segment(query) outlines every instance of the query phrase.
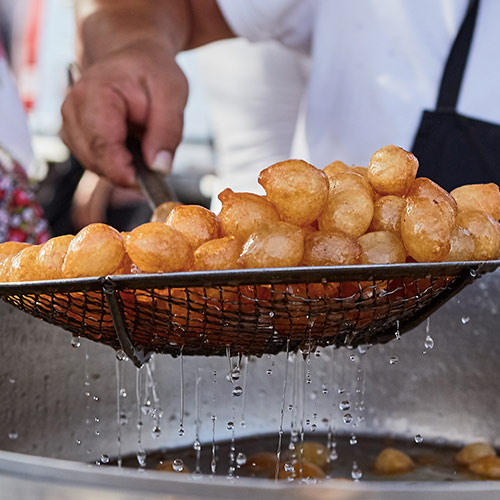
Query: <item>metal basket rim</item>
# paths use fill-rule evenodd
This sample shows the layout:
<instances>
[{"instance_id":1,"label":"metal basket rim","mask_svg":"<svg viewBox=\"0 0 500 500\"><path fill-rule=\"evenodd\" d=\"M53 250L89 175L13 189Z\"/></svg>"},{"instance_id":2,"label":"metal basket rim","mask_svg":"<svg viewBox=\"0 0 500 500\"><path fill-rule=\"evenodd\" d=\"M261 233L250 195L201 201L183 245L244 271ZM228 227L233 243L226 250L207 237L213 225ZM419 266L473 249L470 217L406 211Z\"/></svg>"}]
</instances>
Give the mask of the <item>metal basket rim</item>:
<instances>
[{"instance_id":1,"label":"metal basket rim","mask_svg":"<svg viewBox=\"0 0 500 500\"><path fill-rule=\"evenodd\" d=\"M401 278L426 278L442 276L452 276L464 273L472 273L475 277L496 270L500 265L500 259L489 261L474 261L394 264L337 266L221 270L129 275L116 275L100 277L8 283L0 283L0 297L31 294L77 292L102 290L106 282L111 282L117 290L131 289L178 288L224 286L255 285L274 285L296 283L316 283L342 281L368 281Z\"/></svg>"}]
</instances>

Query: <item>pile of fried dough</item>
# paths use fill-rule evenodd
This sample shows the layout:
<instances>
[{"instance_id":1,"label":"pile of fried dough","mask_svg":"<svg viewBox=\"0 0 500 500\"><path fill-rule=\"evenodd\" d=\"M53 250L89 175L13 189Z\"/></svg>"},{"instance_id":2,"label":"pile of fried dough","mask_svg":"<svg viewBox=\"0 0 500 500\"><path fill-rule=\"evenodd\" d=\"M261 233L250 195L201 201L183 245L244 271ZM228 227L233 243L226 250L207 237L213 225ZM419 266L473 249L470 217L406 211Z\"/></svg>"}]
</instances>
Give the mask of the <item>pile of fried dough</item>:
<instances>
[{"instance_id":1,"label":"pile of fried dough","mask_svg":"<svg viewBox=\"0 0 500 500\"><path fill-rule=\"evenodd\" d=\"M168 203L158 208L151 221L127 233L120 233L106 224L92 224L84 228L75 236L69 235L53 238L43 245L9 242L0 245L0 281L9 282L45 280L122 274L306 266L320 266L417 262L491 260L500 257L500 190L494 183L462 186L449 193L428 178L417 178L418 160L414 155L392 144L373 153L368 167L352 166L336 161L321 170L301 160L288 160L274 164L260 173L259 181L266 193L265 197L249 193L236 193L228 188L218 195L223 207L218 216L201 206Z\"/></svg>"}]
</instances>

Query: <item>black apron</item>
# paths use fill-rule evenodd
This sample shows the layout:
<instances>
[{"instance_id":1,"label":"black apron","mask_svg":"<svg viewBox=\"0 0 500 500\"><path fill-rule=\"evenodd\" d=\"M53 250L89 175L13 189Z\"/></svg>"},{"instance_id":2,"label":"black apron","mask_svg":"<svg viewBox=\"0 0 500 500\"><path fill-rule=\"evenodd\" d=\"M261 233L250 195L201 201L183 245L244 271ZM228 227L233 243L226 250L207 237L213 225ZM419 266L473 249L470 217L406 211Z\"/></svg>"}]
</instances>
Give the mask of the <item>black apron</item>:
<instances>
[{"instance_id":1,"label":"black apron","mask_svg":"<svg viewBox=\"0 0 500 500\"><path fill-rule=\"evenodd\" d=\"M480 0L471 0L464 19L449 55L442 78L436 107L434 111L425 110L413 145L412 151L418 159L420 164L418 176L430 178L449 191L464 184L495 182L500 185L500 126L458 114L456 108L461 85L471 43Z\"/></svg>"}]
</instances>

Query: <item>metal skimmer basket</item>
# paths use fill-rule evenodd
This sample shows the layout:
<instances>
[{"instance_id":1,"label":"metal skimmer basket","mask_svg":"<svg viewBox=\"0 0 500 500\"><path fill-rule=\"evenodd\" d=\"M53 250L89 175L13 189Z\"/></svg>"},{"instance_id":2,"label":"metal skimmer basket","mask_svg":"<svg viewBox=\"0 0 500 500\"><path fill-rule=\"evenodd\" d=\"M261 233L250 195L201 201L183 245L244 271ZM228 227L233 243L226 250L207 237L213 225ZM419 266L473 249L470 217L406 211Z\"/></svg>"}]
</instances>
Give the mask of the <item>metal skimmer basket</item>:
<instances>
[{"instance_id":1,"label":"metal skimmer basket","mask_svg":"<svg viewBox=\"0 0 500 500\"><path fill-rule=\"evenodd\" d=\"M232 354L258 355L273 354L289 349L313 349L317 346L333 345L338 346L383 343L413 328L465 286L481 275L500 267L500 261L448 263L261 269L118 276L52 281L0 284L0 296L7 302L32 315L70 331L75 335L91 339L122 350L140 367L152 352L180 355L225 355L228 348Z\"/></svg>"}]
</instances>

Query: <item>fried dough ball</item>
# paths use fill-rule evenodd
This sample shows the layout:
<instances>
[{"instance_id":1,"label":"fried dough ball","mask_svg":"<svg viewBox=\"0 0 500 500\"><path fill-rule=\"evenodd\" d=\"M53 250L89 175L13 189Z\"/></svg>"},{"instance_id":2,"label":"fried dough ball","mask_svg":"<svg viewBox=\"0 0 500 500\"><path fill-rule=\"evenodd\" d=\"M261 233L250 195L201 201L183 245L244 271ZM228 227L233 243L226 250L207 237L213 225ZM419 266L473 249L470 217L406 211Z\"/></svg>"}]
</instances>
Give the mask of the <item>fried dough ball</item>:
<instances>
[{"instance_id":1,"label":"fried dough ball","mask_svg":"<svg viewBox=\"0 0 500 500\"><path fill-rule=\"evenodd\" d=\"M163 203L157 207L155 209L151 217L150 222L165 222L167 219L170 213L173 209L182 204L175 201L169 201Z\"/></svg>"},{"instance_id":2,"label":"fried dough ball","mask_svg":"<svg viewBox=\"0 0 500 500\"><path fill-rule=\"evenodd\" d=\"M406 454L394 448L385 448L378 456L375 462L374 468L376 473L385 475L400 474L406 473L412 471L415 467L414 461Z\"/></svg>"},{"instance_id":3,"label":"fried dough ball","mask_svg":"<svg viewBox=\"0 0 500 500\"><path fill-rule=\"evenodd\" d=\"M449 219L451 225L453 225L458 211L457 203L451 195L437 184L428 178L422 177L423 178L418 178L413 182L407 195L410 196L418 196L431 199L437 202L444 209L446 217Z\"/></svg>"},{"instance_id":4,"label":"fried dough ball","mask_svg":"<svg viewBox=\"0 0 500 500\"><path fill-rule=\"evenodd\" d=\"M42 279L36 261L42 245L30 245L19 252L14 256L10 262L10 268L8 271L8 281L11 282L36 281Z\"/></svg>"},{"instance_id":5,"label":"fried dough ball","mask_svg":"<svg viewBox=\"0 0 500 500\"><path fill-rule=\"evenodd\" d=\"M166 225L182 234L188 241L194 250L204 243L211 240L219 237L220 229L219 219L216 215L204 207L196 205L181 205L174 208L169 215L166 221Z\"/></svg>"},{"instance_id":6,"label":"fried dough ball","mask_svg":"<svg viewBox=\"0 0 500 500\"><path fill-rule=\"evenodd\" d=\"M0 263L5 259L10 256L14 256L26 247L31 246L29 243L21 242L9 241L0 244Z\"/></svg>"},{"instance_id":7,"label":"fried dough ball","mask_svg":"<svg viewBox=\"0 0 500 500\"><path fill-rule=\"evenodd\" d=\"M304 251L304 238L301 228L285 222L275 222L258 230L250 236L243 246L240 261L243 266L247 268L293 267L298 265L302 259Z\"/></svg>"},{"instance_id":8,"label":"fried dough ball","mask_svg":"<svg viewBox=\"0 0 500 500\"><path fill-rule=\"evenodd\" d=\"M222 208L219 214L222 236L228 236L232 235L244 241L253 233L265 225L272 222L278 222L280 218L276 207L264 197L251 193L235 193L229 188L221 192L218 197L222 204Z\"/></svg>"},{"instance_id":9,"label":"fried dough ball","mask_svg":"<svg viewBox=\"0 0 500 500\"><path fill-rule=\"evenodd\" d=\"M182 468L178 468L180 466L174 467L174 461L170 460L167 461L164 461L158 465L157 465L155 469L159 471L169 472L182 473L190 473L189 469L186 465L182 464Z\"/></svg>"},{"instance_id":10,"label":"fried dough ball","mask_svg":"<svg viewBox=\"0 0 500 500\"><path fill-rule=\"evenodd\" d=\"M125 253L125 249L123 239L120 233L113 228L105 224L99 223L95 223L84 227L72 240L69 244L64 260L62 269L64 278L92 277L101 276L105 276L113 273L119 265L122 260Z\"/></svg>"},{"instance_id":11,"label":"fried dough ball","mask_svg":"<svg viewBox=\"0 0 500 500\"><path fill-rule=\"evenodd\" d=\"M147 273L187 271L191 268L194 260L192 247L186 238L179 232L163 223L146 223L136 228L127 235L125 241L126 250L133 263L143 272Z\"/></svg>"},{"instance_id":12,"label":"fried dough ball","mask_svg":"<svg viewBox=\"0 0 500 500\"><path fill-rule=\"evenodd\" d=\"M325 207L328 196L329 184L328 177L324 172L301 160L289 160L277 163L263 170L259 175L258 181L264 188L268 198L276 207L283 221L302 226L308 225L316 220Z\"/></svg>"},{"instance_id":13,"label":"fried dough ball","mask_svg":"<svg viewBox=\"0 0 500 500\"><path fill-rule=\"evenodd\" d=\"M43 244L36 258L36 266L38 267L40 275L40 279L46 280L63 279L63 271L62 271L64 259L70 243L74 237L73 235L65 235L63 236L55 237Z\"/></svg>"},{"instance_id":14,"label":"fried dough ball","mask_svg":"<svg viewBox=\"0 0 500 500\"><path fill-rule=\"evenodd\" d=\"M373 193L373 190L370 184L366 178L350 170L349 172L337 174L337 175L329 177L330 189L336 193L348 189L363 189L367 191L372 197Z\"/></svg>"},{"instance_id":15,"label":"fried dough ball","mask_svg":"<svg viewBox=\"0 0 500 500\"><path fill-rule=\"evenodd\" d=\"M233 236L226 237L209 241L200 246L194 253L194 270L198 271L211 270L236 269L240 267L238 262L243 246L240 240Z\"/></svg>"},{"instance_id":16,"label":"fried dough ball","mask_svg":"<svg viewBox=\"0 0 500 500\"><path fill-rule=\"evenodd\" d=\"M288 467L285 468L285 463L280 464L278 475L278 479L283 480L291 480L295 478L312 479L322 479L326 477L325 473L319 466L312 463L304 460L301 464L297 462L293 464L293 469Z\"/></svg>"},{"instance_id":17,"label":"fried dough ball","mask_svg":"<svg viewBox=\"0 0 500 500\"><path fill-rule=\"evenodd\" d=\"M326 206L324 210L318 219L319 229L326 232L341 232L356 239L367 231L372 221L374 210L374 206L373 201L369 193L363 189L347 189L337 193L332 190L329 194Z\"/></svg>"},{"instance_id":18,"label":"fried dough ball","mask_svg":"<svg viewBox=\"0 0 500 500\"><path fill-rule=\"evenodd\" d=\"M311 441L305 441L302 446L300 444L296 446L296 450L295 452L297 457L302 456L303 460L319 467L325 467L328 461L329 453L328 448L324 445L320 443Z\"/></svg>"},{"instance_id":19,"label":"fried dough ball","mask_svg":"<svg viewBox=\"0 0 500 500\"><path fill-rule=\"evenodd\" d=\"M368 171L367 167L359 166L352 166L351 169L354 172L366 178L368 177Z\"/></svg>"},{"instance_id":20,"label":"fried dough ball","mask_svg":"<svg viewBox=\"0 0 500 500\"><path fill-rule=\"evenodd\" d=\"M450 251L445 260L449 262L469 261L474 259L474 240L470 232L466 229L456 225L451 232L451 246Z\"/></svg>"},{"instance_id":21,"label":"fried dough ball","mask_svg":"<svg viewBox=\"0 0 500 500\"><path fill-rule=\"evenodd\" d=\"M269 478L274 477L276 466L277 459L275 454L268 452L262 452L251 455L248 459L243 469L245 473L251 476L265 478Z\"/></svg>"},{"instance_id":22,"label":"fried dough ball","mask_svg":"<svg viewBox=\"0 0 500 500\"><path fill-rule=\"evenodd\" d=\"M486 213L478 210L468 210L466 211L460 211L456 221L457 225L469 231L472 236L474 243L474 247L473 260L490 260L498 258L500 254L500 230L499 223Z\"/></svg>"},{"instance_id":23,"label":"fried dough ball","mask_svg":"<svg viewBox=\"0 0 500 500\"><path fill-rule=\"evenodd\" d=\"M406 205L405 199L399 196L393 195L388 195L382 197L375 201L374 206L374 213L369 230L372 231L389 231L399 236L401 233L401 216Z\"/></svg>"},{"instance_id":24,"label":"fried dough ball","mask_svg":"<svg viewBox=\"0 0 500 500\"><path fill-rule=\"evenodd\" d=\"M341 161L335 161L323 168L323 172L328 176L328 178L335 176L341 173L351 172L351 168L343 162Z\"/></svg>"},{"instance_id":25,"label":"fried dough ball","mask_svg":"<svg viewBox=\"0 0 500 500\"><path fill-rule=\"evenodd\" d=\"M385 264L404 263L406 259L406 251L400 238L391 232L387 231L377 231L362 235L357 241L361 247L362 251L361 256L361 264Z\"/></svg>"},{"instance_id":26,"label":"fried dough ball","mask_svg":"<svg viewBox=\"0 0 500 500\"><path fill-rule=\"evenodd\" d=\"M453 190L450 195L456 200L459 210L477 210L485 212L493 217L497 222L500 218L500 194L499 187L493 183L487 184L475 184L462 186Z\"/></svg>"},{"instance_id":27,"label":"fried dough ball","mask_svg":"<svg viewBox=\"0 0 500 500\"><path fill-rule=\"evenodd\" d=\"M488 443L484 442L477 442L466 445L455 455L455 459L459 464L464 465L469 465L481 458L486 457L492 456L496 456L496 452Z\"/></svg>"},{"instance_id":28,"label":"fried dough ball","mask_svg":"<svg viewBox=\"0 0 500 500\"><path fill-rule=\"evenodd\" d=\"M418 160L413 154L393 145L389 145L380 149L373 154L368 165L368 179L373 188L380 194L406 195L416 177L418 166Z\"/></svg>"},{"instance_id":29,"label":"fried dough ball","mask_svg":"<svg viewBox=\"0 0 500 500\"><path fill-rule=\"evenodd\" d=\"M500 479L500 457L494 456L486 456L475 461L469 465L469 470L484 477L495 479Z\"/></svg>"},{"instance_id":30,"label":"fried dough ball","mask_svg":"<svg viewBox=\"0 0 500 500\"><path fill-rule=\"evenodd\" d=\"M360 263L361 249L359 245L353 238L341 233L314 232L306 236L304 240L304 254L302 260L302 265L307 266L355 265Z\"/></svg>"},{"instance_id":31,"label":"fried dough ball","mask_svg":"<svg viewBox=\"0 0 500 500\"><path fill-rule=\"evenodd\" d=\"M411 196L406 199L406 206L401 219L401 232L402 240L408 254L418 262L434 262L444 260L449 253L451 246L451 228L448 220L445 215L447 208L443 210L442 205L428 198Z\"/></svg>"}]
</instances>

